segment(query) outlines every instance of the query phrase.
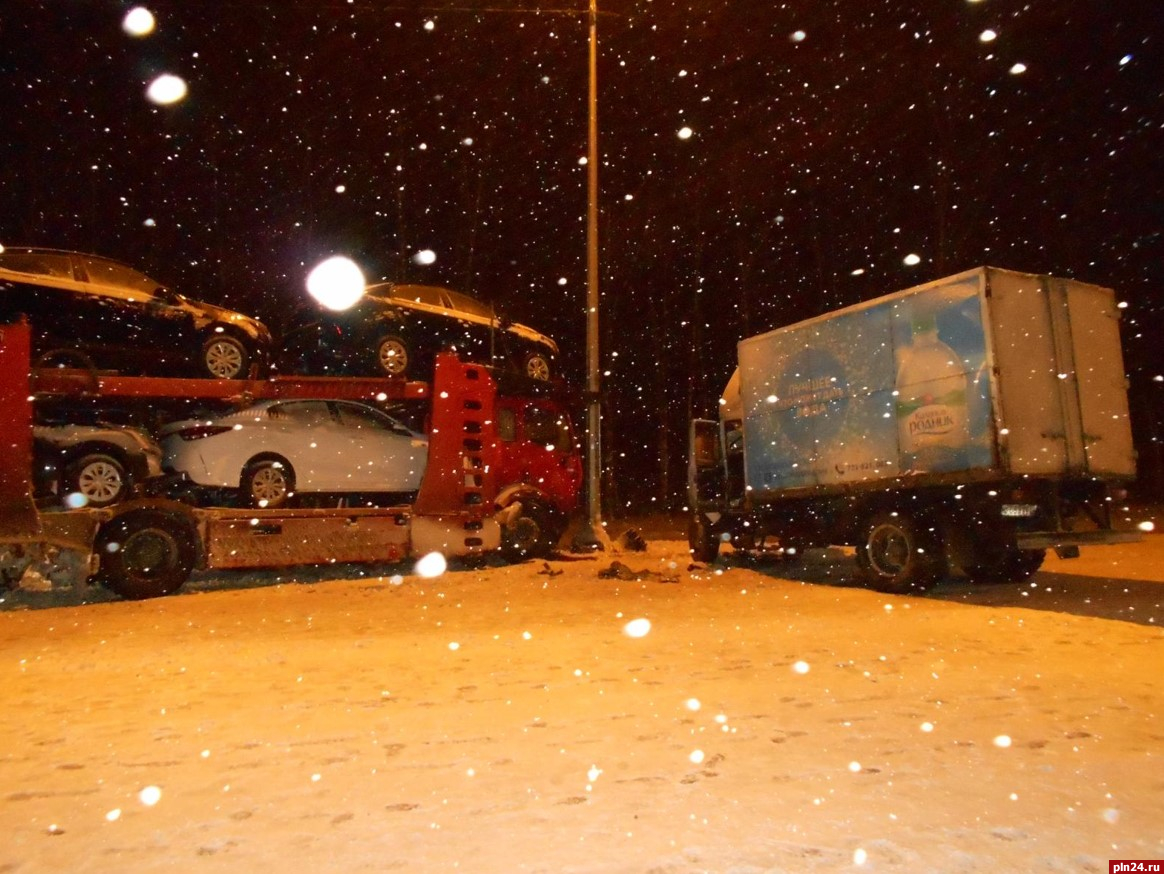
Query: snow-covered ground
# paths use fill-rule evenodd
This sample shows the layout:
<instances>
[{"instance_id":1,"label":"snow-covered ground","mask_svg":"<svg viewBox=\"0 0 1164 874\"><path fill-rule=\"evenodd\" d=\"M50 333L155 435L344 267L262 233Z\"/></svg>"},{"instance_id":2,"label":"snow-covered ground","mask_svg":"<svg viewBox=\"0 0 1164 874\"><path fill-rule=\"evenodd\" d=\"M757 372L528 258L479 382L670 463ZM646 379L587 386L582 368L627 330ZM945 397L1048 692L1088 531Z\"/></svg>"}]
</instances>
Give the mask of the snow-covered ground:
<instances>
[{"instance_id":1,"label":"snow-covered ground","mask_svg":"<svg viewBox=\"0 0 1164 874\"><path fill-rule=\"evenodd\" d=\"M812 554L805 568L758 564L689 568L685 543L651 540L648 551L452 571L430 580L396 568L325 581L240 588L207 578L176 598L0 612L0 806L5 822L0 871L495 872L1108 871L1107 859L1164 859L1164 614L1101 618L1066 612L1043 596L1074 585L1107 592L1164 585L1164 535L1151 535L1140 545L1090 549L1075 563L1051 559L1029 585L984 588L953 585L933 598L893 597L839 585L850 560L833 552ZM642 579L601 576L616 559Z\"/></svg>"}]
</instances>

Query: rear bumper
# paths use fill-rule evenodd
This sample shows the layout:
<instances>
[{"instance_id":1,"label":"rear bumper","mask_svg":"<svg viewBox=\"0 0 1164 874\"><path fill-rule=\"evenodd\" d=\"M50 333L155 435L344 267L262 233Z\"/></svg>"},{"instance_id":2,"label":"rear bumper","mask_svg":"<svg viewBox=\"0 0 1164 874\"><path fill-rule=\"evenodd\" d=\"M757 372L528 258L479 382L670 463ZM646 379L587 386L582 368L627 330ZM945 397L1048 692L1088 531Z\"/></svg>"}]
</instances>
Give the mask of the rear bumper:
<instances>
[{"instance_id":1,"label":"rear bumper","mask_svg":"<svg viewBox=\"0 0 1164 874\"><path fill-rule=\"evenodd\" d=\"M1143 539L1139 533L1127 531L1094 530L1092 531L1071 532L1039 531L1018 533L1015 538L1017 547L1024 550L1045 549L1075 546L1107 545L1112 544L1137 542Z\"/></svg>"},{"instance_id":2,"label":"rear bumper","mask_svg":"<svg viewBox=\"0 0 1164 874\"><path fill-rule=\"evenodd\" d=\"M141 483L162 475L161 456L152 454L142 454L129 457L130 474L134 483Z\"/></svg>"}]
</instances>

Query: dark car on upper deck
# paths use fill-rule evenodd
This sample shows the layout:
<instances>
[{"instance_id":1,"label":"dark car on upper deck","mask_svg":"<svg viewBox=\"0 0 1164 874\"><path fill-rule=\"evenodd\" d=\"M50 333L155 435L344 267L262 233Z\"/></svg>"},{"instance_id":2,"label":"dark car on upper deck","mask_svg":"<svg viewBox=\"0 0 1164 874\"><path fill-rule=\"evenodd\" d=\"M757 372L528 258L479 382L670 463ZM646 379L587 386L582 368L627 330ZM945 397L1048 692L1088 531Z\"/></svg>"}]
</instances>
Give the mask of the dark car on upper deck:
<instances>
[{"instance_id":1,"label":"dark car on upper deck","mask_svg":"<svg viewBox=\"0 0 1164 874\"><path fill-rule=\"evenodd\" d=\"M249 316L185 297L131 267L101 256L34 247L0 247L0 323L9 323L23 316L30 323L33 362L37 365L83 366L135 375L246 378L254 365L263 366L270 352L271 334L264 324Z\"/></svg>"},{"instance_id":2,"label":"dark car on upper deck","mask_svg":"<svg viewBox=\"0 0 1164 874\"><path fill-rule=\"evenodd\" d=\"M456 351L464 360L489 365L499 365L537 379L549 380L559 348L552 339L526 326L505 320L491 307L467 295L440 286L382 283L368 286L359 301L347 310L337 311L309 303L297 314L276 355L279 372L312 375L401 375L416 379L430 379L435 353L445 350Z\"/></svg>"}]
</instances>

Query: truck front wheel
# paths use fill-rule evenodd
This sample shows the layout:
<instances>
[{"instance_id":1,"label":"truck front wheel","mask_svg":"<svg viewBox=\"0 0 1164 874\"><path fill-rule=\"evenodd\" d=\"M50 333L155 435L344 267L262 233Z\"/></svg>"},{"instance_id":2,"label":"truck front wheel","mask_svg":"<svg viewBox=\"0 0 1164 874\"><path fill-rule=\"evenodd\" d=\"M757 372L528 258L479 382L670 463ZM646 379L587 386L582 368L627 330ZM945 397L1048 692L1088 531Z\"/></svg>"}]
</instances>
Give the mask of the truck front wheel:
<instances>
[{"instance_id":1,"label":"truck front wheel","mask_svg":"<svg viewBox=\"0 0 1164 874\"><path fill-rule=\"evenodd\" d=\"M895 513L883 513L875 516L869 521L863 541L857 547L857 562L863 584L879 591L896 594L921 593L933 586L945 573L945 565L940 542L924 525L907 516Z\"/></svg>"},{"instance_id":2,"label":"truck front wheel","mask_svg":"<svg viewBox=\"0 0 1164 874\"><path fill-rule=\"evenodd\" d=\"M526 499L521 501L521 511L502 531L501 547L503 556L509 561L516 562L535 557L548 557L553 551L561 535L562 530L551 507L535 499Z\"/></svg>"},{"instance_id":3,"label":"truck front wheel","mask_svg":"<svg viewBox=\"0 0 1164 874\"><path fill-rule=\"evenodd\" d=\"M715 561L718 555L720 543L720 539L714 532L711 525L704 514L696 513L690 519L688 531L688 539L690 552L694 561L708 563Z\"/></svg>"}]
</instances>

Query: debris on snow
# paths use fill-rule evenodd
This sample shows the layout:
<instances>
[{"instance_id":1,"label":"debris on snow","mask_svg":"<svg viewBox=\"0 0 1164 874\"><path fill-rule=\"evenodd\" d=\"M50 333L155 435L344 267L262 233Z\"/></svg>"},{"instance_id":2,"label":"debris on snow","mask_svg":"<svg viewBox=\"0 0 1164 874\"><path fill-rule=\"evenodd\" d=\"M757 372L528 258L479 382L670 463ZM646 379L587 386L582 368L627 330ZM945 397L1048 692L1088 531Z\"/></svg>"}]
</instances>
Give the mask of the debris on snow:
<instances>
[{"instance_id":1,"label":"debris on snow","mask_svg":"<svg viewBox=\"0 0 1164 874\"><path fill-rule=\"evenodd\" d=\"M606 569L599 570L598 577L604 579L617 579L627 581L646 581L651 580L663 583L679 583L678 576L646 570L634 570L623 563L616 560Z\"/></svg>"},{"instance_id":2,"label":"debris on snow","mask_svg":"<svg viewBox=\"0 0 1164 874\"><path fill-rule=\"evenodd\" d=\"M617 544L620 548L631 551L640 552L645 552L647 549L647 542L638 530L632 528L624 532L618 539Z\"/></svg>"}]
</instances>

